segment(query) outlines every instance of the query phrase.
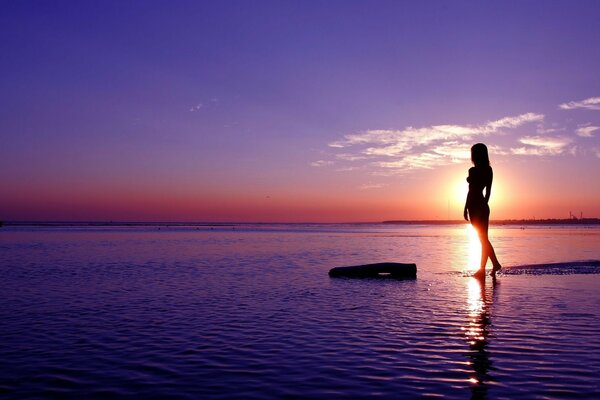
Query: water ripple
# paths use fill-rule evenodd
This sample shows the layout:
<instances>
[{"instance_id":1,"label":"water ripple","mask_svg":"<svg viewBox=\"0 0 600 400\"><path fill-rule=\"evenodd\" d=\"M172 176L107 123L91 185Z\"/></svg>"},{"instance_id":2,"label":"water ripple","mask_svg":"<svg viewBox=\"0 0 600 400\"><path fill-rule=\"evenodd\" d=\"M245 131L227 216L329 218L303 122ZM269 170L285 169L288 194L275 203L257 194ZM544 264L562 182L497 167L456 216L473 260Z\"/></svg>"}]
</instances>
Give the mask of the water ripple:
<instances>
[{"instance_id":1,"label":"water ripple","mask_svg":"<svg viewBox=\"0 0 600 400\"><path fill-rule=\"evenodd\" d=\"M598 398L600 385L599 278L597 274L599 262L528 265L507 268L498 281L481 284L458 273L447 274L448 259L461 241L444 230L358 235L359 228L337 232L329 226L323 233L317 229L226 232L111 230L22 232L11 236L1 233L0 330L0 395L6 399L50 397L93 398L248 398L407 398L444 396L451 398L522 398L559 397ZM414 281L329 279L326 274L330 267L382 260L417 260L420 277ZM531 240L527 235L512 245L518 247ZM592 252L588 246L580 254Z\"/></svg>"}]
</instances>

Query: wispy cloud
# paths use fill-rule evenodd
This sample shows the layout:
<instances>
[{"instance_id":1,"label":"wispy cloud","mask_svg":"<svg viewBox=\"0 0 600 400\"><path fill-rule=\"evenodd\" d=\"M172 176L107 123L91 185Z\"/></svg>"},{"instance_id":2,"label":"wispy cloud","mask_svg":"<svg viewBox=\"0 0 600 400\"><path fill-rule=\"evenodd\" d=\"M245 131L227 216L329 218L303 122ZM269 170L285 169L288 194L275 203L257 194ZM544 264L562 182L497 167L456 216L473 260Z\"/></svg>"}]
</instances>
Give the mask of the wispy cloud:
<instances>
[{"instance_id":1,"label":"wispy cloud","mask_svg":"<svg viewBox=\"0 0 600 400\"><path fill-rule=\"evenodd\" d=\"M346 167L341 167L336 169L337 172L346 172L355 171L359 169L358 167L350 166Z\"/></svg>"},{"instance_id":2,"label":"wispy cloud","mask_svg":"<svg viewBox=\"0 0 600 400\"><path fill-rule=\"evenodd\" d=\"M600 157L599 147L584 146L580 138L594 138L600 130L600 125L590 123L578 125L574 131L576 135L568 134L568 128L564 123L546 122L544 114L529 112L518 115L508 116L479 124L444 124L419 127L409 126L403 129L374 129L348 134L328 144L338 171L354 169L358 165L360 170L369 173L373 176L388 176L400 174L419 169L434 169L470 160L470 146L477 141L491 142L488 149L496 156L539 156L580 155L593 154ZM600 110L600 96L583 100L567 102L559 105L560 109L568 110L577 109ZM334 163L321 160L312 165L325 166ZM484 139L493 135L503 136L498 140ZM532 123L532 127L525 126Z\"/></svg>"},{"instance_id":3,"label":"wispy cloud","mask_svg":"<svg viewBox=\"0 0 600 400\"><path fill-rule=\"evenodd\" d=\"M588 125L589 126L581 126L576 129L576 134L581 137L594 137L593 132L600 129L600 127Z\"/></svg>"},{"instance_id":4,"label":"wispy cloud","mask_svg":"<svg viewBox=\"0 0 600 400\"><path fill-rule=\"evenodd\" d=\"M572 146L568 151L572 156L576 156L578 154L579 150L578 146Z\"/></svg>"},{"instance_id":5,"label":"wispy cloud","mask_svg":"<svg viewBox=\"0 0 600 400\"><path fill-rule=\"evenodd\" d=\"M371 183L367 184L364 184L359 186L358 188L361 190L365 190L378 189L388 186L387 184L379 183Z\"/></svg>"},{"instance_id":6,"label":"wispy cloud","mask_svg":"<svg viewBox=\"0 0 600 400\"><path fill-rule=\"evenodd\" d=\"M495 155L500 155L504 156L509 155L512 153L507 149L503 148L502 146L496 145L489 145L488 148L489 152ZM469 157L470 159L470 154Z\"/></svg>"},{"instance_id":7,"label":"wispy cloud","mask_svg":"<svg viewBox=\"0 0 600 400\"><path fill-rule=\"evenodd\" d=\"M362 160L366 158L365 156L350 154L352 153L340 153L342 154L337 154L334 156L338 159L348 161L353 161Z\"/></svg>"},{"instance_id":8,"label":"wispy cloud","mask_svg":"<svg viewBox=\"0 0 600 400\"><path fill-rule=\"evenodd\" d=\"M323 160L319 160L317 161L312 162L309 164L313 167L322 167L332 165L335 163L333 161Z\"/></svg>"},{"instance_id":9,"label":"wispy cloud","mask_svg":"<svg viewBox=\"0 0 600 400\"><path fill-rule=\"evenodd\" d=\"M432 147L428 150L420 153L403 155L399 159L392 161L383 161L375 162L372 164L378 167L403 171L418 169L431 169L465 161L470 159L470 149L471 143L447 142Z\"/></svg>"},{"instance_id":10,"label":"wispy cloud","mask_svg":"<svg viewBox=\"0 0 600 400\"><path fill-rule=\"evenodd\" d=\"M476 136L493 134L503 129L512 129L529 122L543 121L544 114L527 113L521 115L507 117L480 125L437 125L419 128L408 127L402 130L369 130L362 132L345 135L343 139L329 144L332 148L344 148L359 145L377 145L369 147L362 152L367 155L380 156L397 156L418 146L423 146L442 141L463 140L469 140Z\"/></svg>"},{"instance_id":11,"label":"wispy cloud","mask_svg":"<svg viewBox=\"0 0 600 400\"><path fill-rule=\"evenodd\" d=\"M578 101L572 101L565 103L559 105L559 108L565 110L581 109L596 110L600 110L600 97L593 97L584 100Z\"/></svg>"},{"instance_id":12,"label":"wispy cloud","mask_svg":"<svg viewBox=\"0 0 600 400\"><path fill-rule=\"evenodd\" d=\"M542 124L538 124L536 131L539 134L547 134L554 133L562 131L564 131L564 128L547 128Z\"/></svg>"},{"instance_id":13,"label":"wispy cloud","mask_svg":"<svg viewBox=\"0 0 600 400\"><path fill-rule=\"evenodd\" d=\"M196 112L204 108L205 109L212 108L217 106L220 104L220 100L217 98L211 98L210 100L202 102L198 102L197 104L191 106L189 110L191 112Z\"/></svg>"},{"instance_id":14,"label":"wispy cloud","mask_svg":"<svg viewBox=\"0 0 600 400\"><path fill-rule=\"evenodd\" d=\"M455 141L451 142L446 142L436 146L432 149L433 153L444 156L446 156L453 161L459 162L470 159L470 146L471 145Z\"/></svg>"},{"instance_id":15,"label":"wispy cloud","mask_svg":"<svg viewBox=\"0 0 600 400\"><path fill-rule=\"evenodd\" d=\"M407 155L396 161L375 162L374 165L385 168L391 168L400 170L423 169L432 169L439 166L447 165L451 162L443 156L432 152L423 152L425 153Z\"/></svg>"},{"instance_id":16,"label":"wispy cloud","mask_svg":"<svg viewBox=\"0 0 600 400\"><path fill-rule=\"evenodd\" d=\"M544 120L544 115L530 112L516 116L512 116L506 117L496 121L489 122L483 126L487 133L491 133L495 132L500 129L505 128L515 128L529 122L538 122Z\"/></svg>"},{"instance_id":17,"label":"wispy cloud","mask_svg":"<svg viewBox=\"0 0 600 400\"><path fill-rule=\"evenodd\" d=\"M519 143L526 145L524 146L510 149L514 155L532 155L537 156L554 155L558 155L563 153L567 147L572 142L571 138L561 137L531 136L527 136L519 139Z\"/></svg>"},{"instance_id":18,"label":"wispy cloud","mask_svg":"<svg viewBox=\"0 0 600 400\"><path fill-rule=\"evenodd\" d=\"M519 115L507 117L477 125L468 125L448 124L417 128L413 127L408 127L401 130L371 130L345 135L342 139L330 143L328 147L345 151L334 156L339 160L348 161L366 160L370 159L370 165L375 168L399 171L404 171L416 169L430 169L470 159L470 147L475 138L498 133L508 129L513 129L528 123L543 121L545 115L533 113L527 113Z\"/></svg>"}]
</instances>

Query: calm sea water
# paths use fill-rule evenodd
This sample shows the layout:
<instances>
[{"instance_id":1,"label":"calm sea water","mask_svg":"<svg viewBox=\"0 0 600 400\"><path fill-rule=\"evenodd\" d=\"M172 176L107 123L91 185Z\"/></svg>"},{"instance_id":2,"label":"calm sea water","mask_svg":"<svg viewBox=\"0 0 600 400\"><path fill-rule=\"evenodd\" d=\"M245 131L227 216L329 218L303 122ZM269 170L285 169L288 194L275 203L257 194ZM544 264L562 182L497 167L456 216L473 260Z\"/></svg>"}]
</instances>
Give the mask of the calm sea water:
<instances>
[{"instance_id":1,"label":"calm sea water","mask_svg":"<svg viewBox=\"0 0 600 400\"><path fill-rule=\"evenodd\" d=\"M228 227L45 228L5 227L0 230L0 398L232 398L255 399L280 398L410 398L428 396L455 398L600 398L600 267L571 263L580 260L600 259L600 228L588 227L492 228L490 235L507 273L482 285L465 273L478 264L478 245L463 226L335 225L244 225ZM331 267L384 261L416 262L419 278L410 281L332 279L326 274ZM514 265L567 262L557 268L508 268Z\"/></svg>"}]
</instances>

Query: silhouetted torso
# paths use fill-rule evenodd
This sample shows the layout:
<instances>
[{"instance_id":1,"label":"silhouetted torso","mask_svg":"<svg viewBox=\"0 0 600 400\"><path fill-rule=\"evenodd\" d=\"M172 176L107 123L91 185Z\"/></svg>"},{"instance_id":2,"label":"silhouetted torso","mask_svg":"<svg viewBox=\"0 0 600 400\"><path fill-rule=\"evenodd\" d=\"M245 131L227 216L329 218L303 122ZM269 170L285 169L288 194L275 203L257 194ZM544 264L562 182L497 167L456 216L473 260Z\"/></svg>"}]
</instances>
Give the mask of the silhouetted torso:
<instances>
[{"instance_id":1,"label":"silhouetted torso","mask_svg":"<svg viewBox=\"0 0 600 400\"><path fill-rule=\"evenodd\" d=\"M486 186L490 185L493 174L492 169L489 165L484 167L473 167L469 169L469 175L467 179L469 183L469 190L467 198L467 208L472 219L477 219L489 217L489 208L484 196L483 191Z\"/></svg>"}]
</instances>

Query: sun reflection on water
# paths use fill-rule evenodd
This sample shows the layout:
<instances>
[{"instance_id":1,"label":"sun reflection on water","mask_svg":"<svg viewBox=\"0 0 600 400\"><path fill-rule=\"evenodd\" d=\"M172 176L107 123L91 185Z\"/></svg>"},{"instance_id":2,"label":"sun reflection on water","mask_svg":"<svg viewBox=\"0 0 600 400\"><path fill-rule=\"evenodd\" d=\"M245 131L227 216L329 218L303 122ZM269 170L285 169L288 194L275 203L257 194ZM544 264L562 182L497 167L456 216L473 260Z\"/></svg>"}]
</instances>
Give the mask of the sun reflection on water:
<instances>
[{"instance_id":1,"label":"sun reflection on water","mask_svg":"<svg viewBox=\"0 0 600 400\"><path fill-rule=\"evenodd\" d=\"M483 331L483 327L481 318L483 313L485 313L485 304L482 291L482 287L483 283L475 279L471 279L468 284L468 308L469 312L468 323L465 334L468 340L470 345L476 345L477 341L484 340Z\"/></svg>"},{"instance_id":2,"label":"sun reflection on water","mask_svg":"<svg viewBox=\"0 0 600 400\"><path fill-rule=\"evenodd\" d=\"M468 241L468 260L467 269L471 271L476 271L479 267L481 256L481 245L478 237L477 232L474 227L470 223L465 225L467 231Z\"/></svg>"},{"instance_id":3,"label":"sun reflection on water","mask_svg":"<svg viewBox=\"0 0 600 400\"><path fill-rule=\"evenodd\" d=\"M490 330L490 310L494 294L493 292L496 285L496 280L492 280L490 289L491 291L486 297L486 282L475 279L469 279L467 288L468 296L467 312L468 312L466 325L462 328L470 350L468 354L469 364L473 369L468 378L475 399L487 395L487 382L490 381L489 371L492 367L488 346Z\"/></svg>"}]
</instances>

